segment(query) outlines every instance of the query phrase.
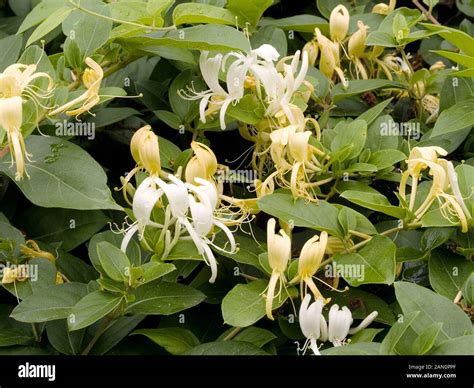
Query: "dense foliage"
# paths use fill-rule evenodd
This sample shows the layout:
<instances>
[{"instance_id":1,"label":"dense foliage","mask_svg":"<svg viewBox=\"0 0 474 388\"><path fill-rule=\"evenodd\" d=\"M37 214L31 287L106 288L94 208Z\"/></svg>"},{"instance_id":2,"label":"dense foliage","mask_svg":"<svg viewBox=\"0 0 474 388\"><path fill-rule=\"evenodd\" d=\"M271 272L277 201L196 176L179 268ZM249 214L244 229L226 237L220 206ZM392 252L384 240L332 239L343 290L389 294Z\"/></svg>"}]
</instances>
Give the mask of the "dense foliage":
<instances>
[{"instance_id":1,"label":"dense foliage","mask_svg":"<svg viewBox=\"0 0 474 388\"><path fill-rule=\"evenodd\" d=\"M407 3L364 1L205 0L192 2L168 0L0 0L0 60L0 354L214 354L251 355L278 354L473 354L474 251L474 136L474 41L473 2L424 0Z\"/></svg>"}]
</instances>

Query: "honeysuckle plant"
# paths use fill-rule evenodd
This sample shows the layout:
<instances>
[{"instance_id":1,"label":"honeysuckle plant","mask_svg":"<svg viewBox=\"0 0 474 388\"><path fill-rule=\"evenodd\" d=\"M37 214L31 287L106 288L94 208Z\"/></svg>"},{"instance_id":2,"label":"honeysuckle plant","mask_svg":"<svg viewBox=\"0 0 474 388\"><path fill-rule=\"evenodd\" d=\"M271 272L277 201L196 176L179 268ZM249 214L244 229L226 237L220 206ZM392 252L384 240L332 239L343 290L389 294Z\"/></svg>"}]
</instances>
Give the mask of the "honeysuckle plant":
<instances>
[{"instance_id":1,"label":"honeysuckle plant","mask_svg":"<svg viewBox=\"0 0 474 388\"><path fill-rule=\"evenodd\" d=\"M406 355L473 354L473 260L474 166L473 135L473 7L463 1L448 6L427 0L406 7L393 1L371 2L299 1L297 10L292 2L237 0L205 2L178 1L18 0L2 3L0 15L0 291L0 354L237 354Z\"/></svg>"}]
</instances>

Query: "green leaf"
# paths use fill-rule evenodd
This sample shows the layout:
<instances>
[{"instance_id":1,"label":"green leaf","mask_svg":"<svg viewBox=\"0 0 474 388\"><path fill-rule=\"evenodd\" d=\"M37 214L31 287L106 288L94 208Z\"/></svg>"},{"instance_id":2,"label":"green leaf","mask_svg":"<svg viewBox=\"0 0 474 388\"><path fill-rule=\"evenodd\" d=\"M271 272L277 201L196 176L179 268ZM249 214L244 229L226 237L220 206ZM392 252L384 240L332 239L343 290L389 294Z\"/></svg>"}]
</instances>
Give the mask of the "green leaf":
<instances>
[{"instance_id":1,"label":"green leaf","mask_svg":"<svg viewBox=\"0 0 474 388\"><path fill-rule=\"evenodd\" d=\"M391 116L387 115L384 115L379 117L368 127L367 136L365 147L369 149L373 152L381 151L389 149L397 149L399 144L400 138L399 132L395 131L390 131L391 128L398 128L391 126L395 124Z\"/></svg>"},{"instance_id":2,"label":"green leaf","mask_svg":"<svg viewBox=\"0 0 474 388\"><path fill-rule=\"evenodd\" d=\"M155 315L170 315L183 310L188 309L197 305L205 299L205 295L199 291L191 287L185 285L165 282L159 283L152 282L145 285L134 291L135 301L129 304L127 308L127 312Z\"/></svg>"},{"instance_id":3,"label":"green leaf","mask_svg":"<svg viewBox=\"0 0 474 388\"><path fill-rule=\"evenodd\" d=\"M67 283L50 287L37 292L26 298L13 310L11 317L22 322L42 322L63 319L68 317L73 307L86 293L86 285L79 283Z\"/></svg>"},{"instance_id":4,"label":"green leaf","mask_svg":"<svg viewBox=\"0 0 474 388\"><path fill-rule=\"evenodd\" d=\"M275 334L268 330L256 327L248 327L237 334L233 339L234 341L247 342L255 345L261 348L268 343L278 337Z\"/></svg>"},{"instance_id":5,"label":"green leaf","mask_svg":"<svg viewBox=\"0 0 474 388\"><path fill-rule=\"evenodd\" d=\"M367 125L369 125L376 120L379 116L390 103L393 99L394 98L388 98L369 109L360 115L359 116L358 118L362 120L366 121Z\"/></svg>"},{"instance_id":6,"label":"green leaf","mask_svg":"<svg viewBox=\"0 0 474 388\"><path fill-rule=\"evenodd\" d=\"M385 88L395 88L404 89L408 86L399 82L386 80L382 79L371 79L367 80L350 80L347 88L344 88L342 84L340 83L335 86L332 93L334 102L337 102L343 99L363 93L369 91Z\"/></svg>"},{"instance_id":7,"label":"green leaf","mask_svg":"<svg viewBox=\"0 0 474 388\"><path fill-rule=\"evenodd\" d=\"M232 259L238 263L250 265L259 269L261 269L259 261L259 256L263 251L262 245L257 242L252 238L238 233L234 233L234 238L239 249L233 254L227 252L229 251L219 252L221 255ZM219 246L223 246L226 242L226 236L222 233L220 233L215 236L215 243Z\"/></svg>"},{"instance_id":8,"label":"green leaf","mask_svg":"<svg viewBox=\"0 0 474 388\"><path fill-rule=\"evenodd\" d=\"M470 68L474 68L474 56L470 56L453 52L451 51L437 50L433 50L434 53L440 55L453 61L463 66Z\"/></svg>"},{"instance_id":9,"label":"green leaf","mask_svg":"<svg viewBox=\"0 0 474 388\"><path fill-rule=\"evenodd\" d=\"M443 111L438 118L431 135L432 137L459 131L474 125L474 99L473 98L466 100L464 100Z\"/></svg>"},{"instance_id":10,"label":"green leaf","mask_svg":"<svg viewBox=\"0 0 474 388\"><path fill-rule=\"evenodd\" d=\"M233 51L237 51L250 52L250 45L244 34L232 27L223 25L209 24L205 25L200 25L171 31L165 33L161 32L157 32L146 35L136 36L128 38L120 38L116 40L127 48L132 50L137 49L147 49L145 47L168 46L187 49L200 50Z\"/></svg>"},{"instance_id":11,"label":"green leaf","mask_svg":"<svg viewBox=\"0 0 474 388\"><path fill-rule=\"evenodd\" d=\"M89 239L106 225L108 219L101 210L82 211L69 209L47 209L36 207L32 207L25 212L19 220L23 228L28 231L28 235L32 238L38 239L60 248L65 251L70 251Z\"/></svg>"},{"instance_id":12,"label":"green leaf","mask_svg":"<svg viewBox=\"0 0 474 388\"><path fill-rule=\"evenodd\" d=\"M335 256L333 261L336 266L336 270L341 269L342 275L349 284L356 287L362 284L392 284L395 279L395 263L396 247L392 240L386 236L376 235L357 253L340 253Z\"/></svg>"},{"instance_id":13,"label":"green leaf","mask_svg":"<svg viewBox=\"0 0 474 388\"><path fill-rule=\"evenodd\" d=\"M262 26L271 26L287 30L310 33L314 33L315 28L319 28L323 34L327 33L329 31L328 22L324 19L318 16L310 15L304 14L306 15L297 15L284 18L277 19L263 18L260 24Z\"/></svg>"},{"instance_id":14,"label":"green leaf","mask_svg":"<svg viewBox=\"0 0 474 388\"><path fill-rule=\"evenodd\" d=\"M70 311L68 318L68 326L70 331L73 331L81 329L91 325L110 313L119 306L123 299L123 296L118 296L102 291L94 291L78 301Z\"/></svg>"},{"instance_id":15,"label":"green leaf","mask_svg":"<svg viewBox=\"0 0 474 388\"><path fill-rule=\"evenodd\" d=\"M72 332L68 331L67 322L64 318L64 320L51 321L46 324L46 333L49 341L54 348L61 353L67 355L76 355L80 354L83 340L85 334L85 330L83 330Z\"/></svg>"},{"instance_id":16,"label":"green leaf","mask_svg":"<svg viewBox=\"0 0 474 388\"><path fill-rule=\"evenodd\" d=\"M157 117L167 125L172 128L175 129L179 129L182 124L182 122L179 116L175 113L163 110L158 110L153 112Z\"/></svg>"},{"instance_id":17,"label":"green leaf","mask_svg":"<svg viewBox=\"0 0 474 388\"><path fill-rule=\"evenodd\" d=\"M406 155L402 152L394 149L388 149L384 150L377 151L372 153L369 159L368 163L375 165L380 170L390 167L395 167L394 165L402 160L406 159Z\"/></svg>"},{"instance_id":18,"label":"green leaf","mask_svg":"<svg viewBox=\"0 0 474 388\"><path fill-rule=\"evenodd\" d=\"M171 327L169 328L147 329L141 329L132 333L132 335L141 334L139 335L144 335L157 344L162 347L171 354L178 355L190 350L200 344L198 339L190 330L177 327Z\"/></svg>"},{"instance_id":19,"label":"green leaf","mask_svg":"<svg viewBox=\"0 0 474 388\"><path fill-rule=\"evenodd\" d=\"M65 6L55 9L34 31L30 36L26 44L28 46L40 39L60 25L69 15L73 10L72 8Z\"/></svg>"},{"instance_id":20,"label":"green leaf","mask_svg":"<svg viewBox=\"0 0 474 388\"><path fill-rule=\"evenodd\" d=\"M421 25L428 30L437 31L441 37L457 47L463 51L470 56L474 56L474 38L468 34L458 29L444 26L431 24L427 23L422 23Z\"/></svg>"},{"instance_id":21,"label":"green leaf","mask_svg":"<svg viewBox=\"0 0 474 388\"><path fill-rule=\"evenodd\" d=\"M0 40L0 52L2 53L2 57L0 59L0 71L4 71L5 68L12 64L16 63L20 53L22 46L22 37L18 35L11 35L13 36L8 36Z\"/></svg>"},{"instance_id":22,"label":"green leaf","mask_svg":"<svg viewBox=\"0 0 474 388\"><path fill-rule=\"evenodd\" d=\"M356 343L360 343L373 342L374 339L377 335L378 334L384 330L382 329L367 328L360 331L354 335L350 338L352 344Z\"/></svg>"},{"instance_id":23,"label":"green leaf","mask_svg":"<svg viewBox=\"0 0 474 388\"><path fill-rule=\"evenodd\" d=\"M397 298L402 310L405 315L415 311L420 311L420 315L413 324L414 330L419 334L427 327L435 323L443 323L443 326L435 342L436 346L445 340L472 333L472 324L466 314L456 305L450 300L433 292L426 288L415 284L400 281L395 283L395 291Z\"/></svg>"},{"instance_id":24,"label":"green leaf","mask_svg":"<svg viewBox=\"0 0 474 388\"><path fill-rule=\"evenodd\" d=\"M55 10L60 9L65 5L65 0L42 0L39 4L34 7L32 11L27 14L19 28L17 32L18 35L21 34L30 28L35 26L39 24L54 12Z\"/></svg>"},{"instance_id":25,"label":"green leaf","mask_svg":"<svg viewBox=\"0 0 474 388\"><path fill-rule=\"evenodd\" d=\"M248 94L241 98L239 102L235 106L231 104L226 112L227 116L242 122L245 123L254 125L258 123L263 118L264 114L264 109L261 103L256 96L252 94Z\"/></svg>"},{"instance_id":26,"label":"green leaf","mask_svg":"<svg viewBox=\"0 0 474 388\"><path fill-rule=\"evenodd\" d=\"M380 193L364 192L352 190L346 190L340 196L360 206L376 211L380 212L399 219L404 219L406 213L405 209L394 206L392 206L386 197Z\"/></svg>"},{"instance_id":27,"label":"green leaf","mask_svg":"<svg viewBox=\"0 0 474 388\"><path fill-rule=\"evenodd\" d=\"M101 128L123 120L131 116L140 115L140 112L132 108L124 107L119 108L103 108L95 112L95 116L93 116L84 121L94 123L95 128Z\"/></svg>"},{"instance_id":28,"label":"green leaf","mask_svg":"<svg viewBox=\"0 0 474 388\"><path fill-rule=\"evenodd\" d=\"M428 327L423 331L422 331L413 343L413 353L416 355L421 355L425 354L432 348L437 337L444 323L435 323Z\"/></svg>"},{"instance_id":29,"label":"green leaf","mask_svg":"<svg viewBox=\"0 0 474 388\"><path fill-rule=\"evenodd\" d=\"M25 162L25 167L30 177L15 182L26 197L37 206L48 207L54 207L83 210L102 209L122 209L113 200L109 189L106 184L107 177L102 168L90 155L78 146L65 140L54 137L30 136L25 141L28 152L32 154L32 162ZM15 174L14 167L11 167L11 159L9 154L0 159L0 170L14 180Z\"/></svg>"},{"instance_id":30,"label":"green leaf","mask_svg":"<svg viewBox=\"0 0 474 388\"><path fill-rule=\"evenodd\" d=\"M128 316L121 317L111 322L106 331L100 337L92 349L89 354L92 355L102 355L108 352L118 344L139 324L144 320L145 316L143 315L134 315Z\"/></svg>"},{"instance_id":31,"label":"green leaf","mask_svg":"<svg viewBox=\"0 0 474 388\"><path fill-rule=\"evenodd\" d=\"M402 339L407 331L412 325L416 318L420 315L420 311L413 311L403 316L394 324L385 337L381 344L380 349L381 354L389 355L398 354L407 354L403 347L403 343Z\"/></svg>"},{"instance_id":32,"label":"green leaf","mask_svg":"<svg viewBox=\"0 0 474 388\"><path fill-rule=\"evenodd\" d=\"M343 232L338 220L338 209L333 205L325 201L320 201L317 203L309 203L303 199L295 199L289 194L275 193L264 197L258 200L258 206L261 210L270 215L278 218L288 223L293 223L294 226L305 227L322 231L326 231L330 234L337 236L343 237Z\"/></svg>"},{"instance_id":33,"label":"green leaf","mask_svg":"<svg viewBox=\"0 0 474 388\"><path fill-rule=\"evenodd\" d=\"M236 25L236 15L230 10L208 4L198 3L184 3L176 6L173 12L173 19L174 25L178 26L184 24L192 24L207 23L232 25Z\"/></svg>"},{"instance_id":34,"label":"green leaf","mask_svg":"<svg viewBox=\"0 0 474 388\"><path fill-rule=\"evenodd\" d=\"M110 243L106 241L102 241L97 244L97 251L100 263L106 274L112 279L116 281L127 281L130 276L130 272L131 264L126 254L116 247Z\"/></svg>"},{"instance_id":35,"label":"green leaf","mask_svg":"<svg viewBox=\"0 0 474 388\"><path fill-rule=\"evenodd\" d=\"M336 131L335 135L332 139L330 147L333 152L335 152L347 146L350 146L350 152L347 153L344 159L349 160L358 156L361 152L363 150L367 135L367 123L363 120L358 119L351 122L341 122L337 124L333 131Z\"/></svg>"},{"instance_id":36,"label":"green leaf","mask_svg":"<svg viewBox=\"0 0 474 388\"><path fill-rule=\"evenodd\" d=\"M184 353L184 355L207 356L211 355L214 356L255 356L268 355L268 354L255 345L251 344L247 342L233 341L219 341L207 343L197 346L190 350Z\"/></svg>"},{"instance_id":37,"label":"green leaf","mask_svg":"<svg viewBox=\"0 0 474 388\"><path fill-rule=\"evenodd\" d=\"M474 271L474 263L456 255L441 251L434 251L429 261L429 274L430 284L436 292L452 300L455 298L459 291L461 291L464 284L468 278Z\"/></svg>"},{"instance_id":38,"label":"green leaf","mask_svg":"<svg viewBox=\"0 0 474 388\"><path fill-rule=\"evenodd\" d=\"M152 262L148 262L140 267L144 270L142 279L140 283L145 284L160 278L166 275L171 272L175 271L176 269L175 265L168 263Z\"/></svg>"},{"instance_id":39,"label":"green leaf","mask_svg":"<svg viewBox=\"0 0 474 388\"><path fill-rule=\"evenodd\" d=\"M257 280L247 284L238 284L225 296L222 302L222 313L225 323L237 327L246 327L251 325L261 319L265 314L265 298L263 294L269 283L265 280ZM273 309L281 307L288 297L287 292L282 291L281 295L273 300Z\"/></svg>"},{"instance_id":40,"label":"green leaf","mask_svg":"<svg viewBox=\"0 0 474 388\"><path fill-rule=\"evenodd\" d=\"M249 23L255 27L258 23L265 10L273 4L273 0L227 0L227 9L231 11L238 16L238 24L243 27L245 26L245 23Z\"/></svg>"},{"instance_id":41,"label":"green leaf","mask_svg":"<svg viewBox=\"0 0 474 388\"><path fill-rule=\"evenodd\" d=\"M364 356L371 355L380 355L380 343L358 343L337 347L332 347L321 351L322 355L358 355Z\"/></svg>"},{"instance_id":42,"label":"green leaf","mask_svg":"<svg viewBox=\"0 0 474 388\"><path fill-rule=\"evenodd\" d=\"M62 24L62 29L64 34L74 40L79 48L83 57L84 58L90 55L108 41L112 28L112 21L105 18L93 16L80 10L76 10L67 17ZM95 0L82 0L81 5L83 8L101 15L105 17L110 17L109 7L101 1Z\"/></svg>"},{"instance_id":43,"label":"green leaf","mask_svg":"<svg viewBox=\"0 0 474 388\"><path fill-rule=\"evenodd\" d=\"M431 355L443 355L447 356L464 355L474 355L474 335L468 335L466 336L462 336L449 340L443 342L434 348L428 353Z\"/></svg>"}]
</instances>

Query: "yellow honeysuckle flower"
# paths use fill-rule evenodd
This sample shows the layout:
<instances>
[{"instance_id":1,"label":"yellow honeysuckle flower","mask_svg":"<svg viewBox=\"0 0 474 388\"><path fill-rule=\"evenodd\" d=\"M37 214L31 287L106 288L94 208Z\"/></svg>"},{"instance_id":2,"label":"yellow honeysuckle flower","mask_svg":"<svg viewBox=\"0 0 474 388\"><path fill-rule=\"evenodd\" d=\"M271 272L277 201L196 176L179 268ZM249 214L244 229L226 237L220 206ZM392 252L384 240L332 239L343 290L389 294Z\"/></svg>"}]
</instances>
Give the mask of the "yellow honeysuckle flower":
<instances>
[{"instance_id":1,"label":"yellow honeysuckle flower","mask_svg":"<svg viewBox=\"0 0 474 388\"><path fill-rule=\"evenodd\" d=\"M290 283L300 282L301 296L303 299L305 295L304 284L309 287L315 299L322 298L324 299L314 282L313 278L320 266L325 253L328 240L328 233L324 231L319 235L321 236L315 235L305 243L301 251L298 264L298 274Z\"/></svg>"},{"instance_id":2,"label":"yellow honeysuckle flower","mask_svg":"<svg viewBox=\"0 0 474 388\"><path fill-rule=\"evenodd\" d=\"M158 176L161 171L161 163L158 138L149 125L146 125L135 132L131 140L130 146L132 155L137 164L147 170L151 175Z\"/></svg>"},{"instance_id":3,"label":"yellow honeysuckle flower","mask_svg":"<svg viewBox=\"0 0 474 388\"><path fill-rule=\"evenodd\" d=\"M308 55L308 61L309 65L314 66L318 56L319 52L318 44L313 39L305 44L303 51L306 51Z\"/></svg>"},{"instance_id":4,"label":"yellow honeysuckle flower","mask_svg":"<svg viewBox=\"0 0 474 388\"><path fill-rule=\"evenodd\" d=\"M87 57L84 62L89 66L84 72L82 78L83 83L87 90L83 94L50 112L49 115L53 116L63 112L69 116L78 116L85 112L89 112L100 100L99 91L104 75L102 67L91 58ZM77 109L71 109L75 106L80 105Z\"/></svg>"},{"instance_id":5,"label":"yellow honeysuckle flower","mask_svg":"<svg viewBox=\"0 0 474 388\"><path fill-rule=\"evenodd\" d=\"M441 147L431 146L433 147L417 147L413 148L407 161L407 169L402 175L399 192L401 197L405 200L406 194L406 186L409 175L412 177L412 184L410 196L410 202L408 208L413 211L416 197L418 181L423 170L429 169L429 174L433 177L430 190L423 202L414 212L415 220L420 220L429 209L436 199L440 204L440 209L444 217L454 223L459 221L463 232L468 232L468 220L471 219L471 215L465 204L461 194L457 180L457 176L452 162L437 157L440 155L443 156L448 153ZM448 193L449 189L453 193Z\"/></svg>"},{"instance_id":6,"label":"yellow honeysuckle flower","mask_svg":"<svg viewBox=\"0 0 474 388\"><path fill-rule=\"evenodd\" d=\"M348 51L349 57L355 57L360 58L364 56L366 45L367 34L368 26L363 23L360 19L357 23L358 29L355 33L353 33L349 40L348 45Z\"/></svg>"},{"instance_id":7,"label":"yellow honeysuckle flower","mask_svg":"<svg viewBox=\"0 0 474 388\"><path fill-rule=\"evenodd\" d=\"M379 3L374 6L372 10L372 13L376 13L384 15L387 15L391 13L395 8L396 4L396 0L390 0L389 3L389 5L383 3Z\"/></svg>"},{"instance_id":8,"label":"yellow honeysuckle flower","mask_svg":"<svg viewBox=\"0 0 474 388\"><path fill-rule=\"evenodd\" d=\"M345 6L340 4L333 9L330 15L329 23L330 35L331 39L335 42L339 42L343 40L347 35L349 27L350 16L348 11Z\"/></svg>"},{"instance_id":9,"label":"yellow honeysuckle flower","mask_svg":"<svg viewBox=\"0 0 474 388\"><path fill-rule=\"evenodd\" d=\"M331 80L335 71L344 87L347 87L347 81L341 68L340 63L339 44L332 41L323 35L317 27L315 30L315 36L319 46L320 52L321 50L319 65L319 70Z\"/></svg>"},{"instance_id":10,"label":"yellow honeysuckle flower","mask_svg":"<svg viewBox=\"0 0 474 388\"><path fill-rule=\"evenodd\" d=\"M291 258L291 238L281 229L278 235L275 232L275 228L276 222L274 218L268 219L267 228L267 239L268 259L272 272L267 291L266 298L266 314L269 319L273 320L272 309L273 301L278 280L280 280L280 293L282 287L286 281L284 273Z\"/></svg>"},{"instance_id":11,"label":"yellow honeysuckle flower","mask_svg":"<svg viewBox=\"0 0 474 388\"><path fill-rule=\"evenodd\" d=\"M12 166L16 163L16 180L22 179L25 173L25 158L30 157L26 150L24 140L21 129L23 118L23 98L32 100L36 106L43 106L39 99L49 97L54 85L52 78L48 74L41 72L36 72L36 65L13 64L7 67L0 75L0 127L6 131L8 144L12 157ZM47 90L42 90L30 84L39 78L46 78L48 82Z\"/></svg>"},{"instance_id":12,"label":"yellow honeysuckle flower","mask_svg":"<svg viewBox=\"0 0 474 388\"><path fill-rule=\"evenodd\" d=\"M9 284L17 282L15 281L20 281L20 282L24 281L29 277L28 272L28 268L26 265L22 264L17 266L13 268L7 267L3 269L2 285L3 284Z\"/></svg>"},{"instance_id":13,"label":"yellow honeysuckle flower","mask_svg":"<svg viewBox=\"0 0 474 388\"><path fill-rule=\"evenodd\" d=\"M213 151L206 145L199 142L194 141L191 143L191 147L195 154L189 161L186 167L185 174L185 178L186 182L191 183L195 183L195 178L201 178L207 180L212 180L217 171L218 163L215 155Z\"/></svg>"}]
</instances>

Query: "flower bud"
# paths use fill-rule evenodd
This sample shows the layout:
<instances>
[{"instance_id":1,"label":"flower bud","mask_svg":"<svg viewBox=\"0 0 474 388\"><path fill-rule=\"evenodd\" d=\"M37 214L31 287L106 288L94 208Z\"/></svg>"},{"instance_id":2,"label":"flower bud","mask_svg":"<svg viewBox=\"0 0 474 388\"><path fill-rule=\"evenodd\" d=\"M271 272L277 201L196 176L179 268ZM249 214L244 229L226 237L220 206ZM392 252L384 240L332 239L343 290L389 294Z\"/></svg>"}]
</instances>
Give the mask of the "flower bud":
<instances>
[{"instance_id":1,"label":"flower bud","mask_svg":"<svg viewBox=\"0 0 474 388\"><path fill-rule=\"evenodd\" d=\"M362 21L358 21L357 26L358 24L358 30L353 34L349 40L348 47L348 52L350 57L356 57L360 58L364 56L364 53L366 45L367 31L368 27Z\"/></svg>"},{"instance_id":2,"label":"flower bud","mask_svg":"<svg viewBox=\"0 0 474 388\"><path fill-rule=\"evenodd\" d=\"M298 132L290 134L288 140L288 146L289 152L292 158L299 162L306 162L309 158L309 140L311 135L311 131L306 131L304 132Z\"/></svg>"},{"instance_id":3,"label":"flower bud","mask_svg":"<svg viewBox=\"0 0 474 388\"><path fill-rule=\"evenodd\" d=\"M130 145L132 155L137 164L145 169L152 175L158 175L161 170L161 164L158 138L154 133L149 125L147 125L139 129L133 136Z\"/></svg>"},{"instance_id":4,"label":"flower bud","mask_svg":"<svg viewBox=\"0 0 474 388\"><path fill-rule=\"evenodd\" d=\"M431 65L429 69L431 73L437 73L437 72L446 68L446 66L443 61L438 61Z\"/></svg>"},{"instance_id":5,"label":"flower bud","mask_svg":"<svg viewBox=\"0 0 474 388\"><path fill-rule=\"evenodd\" d=\"M267 228L267 238L268 260L271 268L276 271L282 273L286 270L288 263L291 258L291 240L289 236L282 230L280 230L279 234L275 234L275 228L276 222L274 218L268 219Z\"/></svg>"},{"instance_id":6,"label":"flower bud","mask_svg":"<svg viewBox=\"0 0 474 388\"><path fill-rule=\"evenodd\" d=\"M326 245L328 240L328 236L327 232L323 231L320 236L316 235L305 243L301 251L298 264L298 273L302 278L311 277L315 274L319 267L322 261L326 249Z\"/></svg>"},{"instance_id":7,"label":"flower bud","mask_svg":"<svg viewBox=\"0 0 474 388\"><path fill-rule=\"evenodd\" d=\"M349 24L350 18L349 13L347 9L344 5L339 5L333 9L331 13L329 22L330 34L331 39L335 42L339 42L343 40L346 36L349 28Z\"/></svg>"},{"instance_id":8,"label":"flower bud","mask_svg":"<svg viewBox=\"0 0 474 388\"><path fill-rule=\"evenodd\" d=\"M390 0L389 3L389 5L383 3L379 3L374 6L372 10L372 13L377 13L383 15L387 15L392 12L395 8L396 4L396 0Z\"/></svg>"},{"instance_id":9,"label":"flower bud","mask_svg":"<svg viewBox=\"0 0 474 388\"><path fill-rule=\"evenodd\" d=\"M186 167L185 174L185 179L187 183L195 184L195 178L201 178L206 180L210 180L217 172L217 160L215 155L211 149L207 146L201 143L193 141L191 144L191 148L193 149L195 155L191 158Z\"/></svg>"},{"instance_id":10,"label":"flower bud","mask_svg":"<svg viewBox=\"0 0 474 388\"><path fill-rule=\"evenodd\" d=\"M308 56L308 61L309 65L314 66L318 56L319 51L317 42L314 41L314 40L310 40L312 41L307 42L303 49L303 52L307 52Z\"/></svg>"}]
</instances>

